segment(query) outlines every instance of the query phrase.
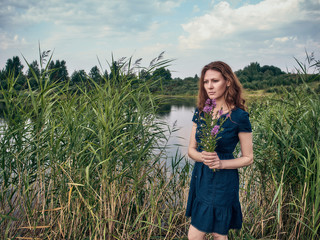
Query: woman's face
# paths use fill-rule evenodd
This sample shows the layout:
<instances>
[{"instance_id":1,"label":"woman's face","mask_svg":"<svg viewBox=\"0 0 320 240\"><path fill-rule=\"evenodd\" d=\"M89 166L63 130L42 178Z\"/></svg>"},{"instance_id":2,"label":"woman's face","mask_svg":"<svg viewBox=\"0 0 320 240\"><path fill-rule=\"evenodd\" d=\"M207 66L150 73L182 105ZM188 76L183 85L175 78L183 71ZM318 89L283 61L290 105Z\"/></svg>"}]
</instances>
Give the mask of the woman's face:
<instances>
[{"instance_id":1,"label":"woman's face","mask_svg":"<svg viewBox=\"0 0 320 240\"><path fill-rule=\"evenodd\" d=\"M225 80L220 72L215 70L207 70L204 76L204 88L206 91L210 99L214 99L218 100L223 99L227 86L229 83Z\"/></svg>"}]
</instances>

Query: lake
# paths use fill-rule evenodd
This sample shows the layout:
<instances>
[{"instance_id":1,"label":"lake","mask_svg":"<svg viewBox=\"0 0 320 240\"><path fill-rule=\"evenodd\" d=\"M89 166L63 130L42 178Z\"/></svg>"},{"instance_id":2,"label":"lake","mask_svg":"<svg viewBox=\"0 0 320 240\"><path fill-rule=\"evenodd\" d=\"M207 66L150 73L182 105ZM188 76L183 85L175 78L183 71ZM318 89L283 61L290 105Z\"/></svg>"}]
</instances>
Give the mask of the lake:
<instances>
[{"instance_id":1,"label":"lake","mask_svg":"<svg viewBox=\"0 0 320 240\"><path fill-rule=\"evenodd\" d=\"M187 151L192 125L192 119L194 112L196 104L196 100L193 98L168 98L166 104L162 104L158 115L158 119L168 124L171 131L172 131L170 135L168 130L166 133L166 135L169 139L166 146L167 160L168 164L172 160L170 159L174 158L177 152L182 156L187 156ZM0 138L2 137L1 126L6 125L3 119L0 115Z\"/></svg>"},{"instance_id":2,"label":"lake","mask_svg":"<svg viewBox=\"0 0 320 240\"><path fill-rule=\"evenodd\" d=\"M191 132L192 124L192 119L194 112L196 104L196 100L192 98L188 98L186 99L169 99L167 104L161 106L161 110L159 115L159 119L162 120L168 124L171 130L173 130L172 134L167 133L166 136L169 137L168 144L166 148L168 159L169 162L176 154L178 152L182 156L187 155L189 140Z\"/></svg>"}]
</instances>

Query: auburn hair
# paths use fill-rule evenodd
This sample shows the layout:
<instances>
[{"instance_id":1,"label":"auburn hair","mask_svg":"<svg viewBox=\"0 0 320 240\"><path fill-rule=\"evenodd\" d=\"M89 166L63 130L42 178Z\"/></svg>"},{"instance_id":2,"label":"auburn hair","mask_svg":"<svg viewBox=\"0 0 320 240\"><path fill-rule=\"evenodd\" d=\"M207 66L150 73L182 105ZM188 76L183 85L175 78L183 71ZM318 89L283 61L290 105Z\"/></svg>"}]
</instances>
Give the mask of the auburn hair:
<instances>
[{"instance_id":1,"label":"auburn hair","mask_svg":"<svg viewBox=\"0 0 320 240\"><path fill-rule=\"evenodd\" d=\"M205 73L209 70L213 70L217 71L221 73L223 77L229 84L224 94L225 101L228 107L228 108L235 107L241 108L246 111L245 100L242 96L243 89L241 84L239 80L232 70L229 65L221 61L216 61L208 64L203 67L199 81L199 89L198 93L197 106L200 112L202 111L205 105L205 102L209 97L204 87L204 79Z\"/></svg>"}]
</instances>

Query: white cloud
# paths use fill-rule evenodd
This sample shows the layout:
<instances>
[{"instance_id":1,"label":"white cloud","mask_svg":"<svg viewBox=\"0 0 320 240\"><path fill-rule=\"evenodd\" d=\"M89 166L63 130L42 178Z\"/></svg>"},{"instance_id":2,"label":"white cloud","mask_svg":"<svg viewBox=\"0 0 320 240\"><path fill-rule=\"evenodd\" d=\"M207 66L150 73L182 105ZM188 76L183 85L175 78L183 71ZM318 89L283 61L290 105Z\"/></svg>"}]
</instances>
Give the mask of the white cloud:
<instances>
[{"instance_id":1,"label":"white cloud","mask_svg":"<svg viewBox=\"0 0 320 240\"><path fill-rule=\"evenodd\" d=\"M25 39L20 37L17 35L10 35L4 32L1 32L0 30L0 40L1 44L0 45L0 49L5 50L11 48L16 48L21 47L26 45L27 43Z\"/></svg>"},{"instance_id":2,"label":"white cloud","mask_svg":"<svg viewBox=\"0 0 320 240\"><path fill-rule=\"evenodd\" d=\"M290 37L287 36L285 37L280 37L274 38L275 43L276 42L279 42L284 43L289 41L290 40L297 40L297 37L288 36Z\"/></svg>"},{"instance_id":3,"label":"white cloud","mask_svg":"<svg viewBox=\"0 0 320 240\"><path fill-rule=\"evenodd\" d=\"M182 0L176 1L166 0L168 1L158 0L154 1L144 0L134 0L136 1L126 0L121 1L115 0L94 0L60 1L59 3L55 0L38 1L32 5L27 0L15 1L5 1L0 3L0 28L8 28L13 25L25 25L43 22L49 22L58 25L73 25L79 27L90 24L94 26L107 25L111 28L116 28L123 31L138 30L144 30L151 24L154 17L169 12L181 4Z\"/></svg>"},{"instance_id":4,"label":"white cloud","mask_svg":"<svg viewBox=\"0 0 320 240\"><path fill-rule=\"evenodd\" d=\"M180 6L183 0L176 1L170 0L157 0L153 1L145 0L125 0L121 1L115 0L78 0L66 1L48 0L44 1L28 0L11 0L9 1L0 1L0 32L4 32L1 37L1 49L8 48L18 42L23 43L22 37L32 42L40 40L44 44L54 47L66 45L66 41L74 41L75 44L82 40L93 39L105 46L105 42L112 43L118 38L117 43L123 42L132 38L146 38L150 39L157 35L158 27L159 23L155 20L161 16L169 14L174 9ZM19 40L13 42L12 37L17 34L21 36ZM29 34L31 30L34 34Z\"/></svg>"},{"instance_id":5,"label":"white cloud","mask_svg":"<svg viewBox=\"0 0 320 240\"><path fill-rule=\"evenodd\" d=\"M70 73L75 69L88 69L97 64L96 55L101 59L110 59L111 52L116 57L133 55L145 59L147 63L161 52L166 50L166 57L178 59L172 63L173 70L177 70L180 77L192 76L200 71L203 64L218 59L228 62L236 69L241 68L253 61L257 61L263 64L272 64L282 67L294 56L299 56L300 51L304 55L304 49L312 51L319 48L320 31L319 27L320 15L320 0L261 0L255 4L246 4L257 0L215 0L198 1L184 0L120 0L48 0L44 1L32 0L0 0L0 67L4 65L6 59L15 55L20 55L18 49L30 60L37 58L38 39L43 49L54 49L54 59L63 59L67 61L68 68ZM179 30L176 26L182 26ZM194 18L190 16L199 16Z\"/></svg>"},{"instance_id":6,"label":"white cloud","mask_svg":"<svg viewBox=\"0 0 320 240\"><path fill-rule=\"evenodd\" d=\"M179 7L183 1L184 0L176 0L174 1L169 0L165 1L157 1L156 0L155 5L159 10L161 9L162 11L169 12L173 9Z\"/></svg>"},{"instance_id":7,"label":"white cloud","mask_svg":"<svg viewBox=\"0 0 320 240\"><path fill-rule=\"evenodd\" d=\"M194 5L193 8L193 12L195 13L200 11L199 6L198 5Z\"/></svg>"},{"instance_id":8,"label":"white cloud","mask_svg":"<svg viewBox=\"0 0 320 240\"><path fill-rule=\"evenodd\" d=\"M182 27L187 34L179 36L180 46L183 48L198 49L206 46L206 43L214 41L222 41L226 39L241 37L243 35L251 34L256 35L262 34L279 29L278 30L291 23L297 21L303 21L308 19L308 14L299 7L302 0L287 0L283 1L273 0L265 0L255 5L246 5L234 9L230 7L230 4L224 1L216 4L210 12L202 16L194 18L189 22L185 24L182 24Z\"/></svg>"}]
</instances>

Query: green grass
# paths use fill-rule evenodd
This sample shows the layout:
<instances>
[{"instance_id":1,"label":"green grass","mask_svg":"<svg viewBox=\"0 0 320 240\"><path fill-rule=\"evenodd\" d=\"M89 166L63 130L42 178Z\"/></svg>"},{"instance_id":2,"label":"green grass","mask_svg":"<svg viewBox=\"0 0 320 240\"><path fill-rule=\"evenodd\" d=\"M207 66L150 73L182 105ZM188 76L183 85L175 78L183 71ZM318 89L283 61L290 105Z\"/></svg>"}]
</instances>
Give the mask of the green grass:
<instances>
[{"instance_id":1,"label":"green grass","mask_svg":"<svg viewBox=\"0 0 320 240\"><path fill-rule=\"evenodd\" d=\"M172 238L184 235L186 224L183 202L178 199L184 199L184 193L176 189L187 189L190 166L188 164L182 169L175 169L174 174L167 171L162 160L164 153L159 143L166 141L161 122L156 121L157 103L162 100L152 95L149 90L151 81L133 85L134 79L129 79L122 71L120 75L101 85L91 82L93 86L90 91L84 90L81 85L76 91L70 91L68 84L63 85L51 84L44 73L38 81L40 86L39 90L29 90L19 94L14 89L15 79L8 77L10 88L6 91L2 91L5 103L5 126L1 126L1 187L0 202L1 216L0 233L5 239L19 237L58 239L138 239L143 235L147 239L167 237Z\"/></svg>"},{"instance_id":2,"label":"green grass","mask_svg":"<svg viewBox=\"0 0 320 240\"><path fill-rule=\"evenodd\" d=\"M319 212L320 204L320 157L319 153L320 145L320 102L319 96L316 92L310 91L310 87L306 84L283 90L283 94L269 96L251 103L250 109L251 119L253 124L255 165L241 171L244 184L242 194L242 200L245 220L243 229L240 235L244 236L248 234L254 238L281 239L319 239L320 216ZM302 80L305 73L300 73Z\"/></svg>"},{"instance_id":3,"label":"green grass","mask_svg":"<svg viewBox=\"0 0 320 240\"><path fill-rule=\"evenodd\" d=\"M0 235L5 239L25 238L42 239L186 239L190 220L184 217L189 185L191 165L187 164L182 168L177 167L186 159L178 155L172 161L170 168L166 168L165 150L163 146L166 140L163 128L164 123L157 120L157 112L161 111L161 103L166 102L168 96L155 96L149 92L157 83L153 81L140 81L123 69L114 78L99 85L89 79L86 85L70 88L69 84L51 84L45 71L38 79L39 90L14 91L15 80L12 75L7 78L9 88L1 91L5 105L4 112L5 125L0 127L0 187ZM320 158L319 151L320 109L319 96L306 85L284 89L282 94L254 95L248 103L254 138L254 165L240 170L241 182L240 195L244 219L242 231L230 231L229 239L319 239L320 225ZM188 104L194 104L194 98L187 99Z\"/></svg>"}]
</instances>

